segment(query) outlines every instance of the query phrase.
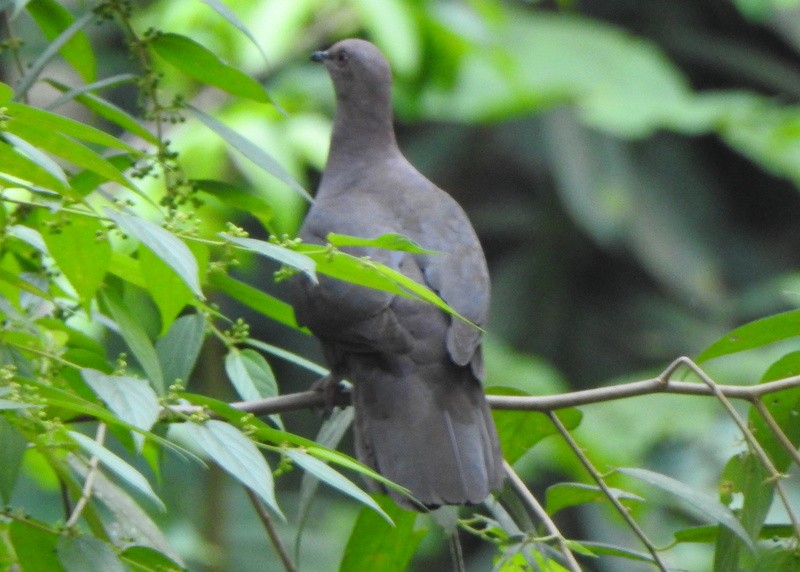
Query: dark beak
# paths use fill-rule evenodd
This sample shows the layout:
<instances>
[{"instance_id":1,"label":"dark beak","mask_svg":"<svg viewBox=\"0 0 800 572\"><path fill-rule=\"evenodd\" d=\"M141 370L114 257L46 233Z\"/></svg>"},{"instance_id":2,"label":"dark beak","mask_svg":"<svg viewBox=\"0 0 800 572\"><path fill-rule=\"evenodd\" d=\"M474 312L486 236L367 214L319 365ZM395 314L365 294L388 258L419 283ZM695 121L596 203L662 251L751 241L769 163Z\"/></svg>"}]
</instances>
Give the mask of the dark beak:
<instances>
[{"instance_id":1,"label":"dark beak","mask_svg":"<svg viewBox=\"0 0 800 572\"><path fill-rule=\"evenodd\" d=\"M310 57L311 61L318 62L322 62L327 59L329 54L328 51L316 51L312 53Z\"/></svg>"}]
</instances>

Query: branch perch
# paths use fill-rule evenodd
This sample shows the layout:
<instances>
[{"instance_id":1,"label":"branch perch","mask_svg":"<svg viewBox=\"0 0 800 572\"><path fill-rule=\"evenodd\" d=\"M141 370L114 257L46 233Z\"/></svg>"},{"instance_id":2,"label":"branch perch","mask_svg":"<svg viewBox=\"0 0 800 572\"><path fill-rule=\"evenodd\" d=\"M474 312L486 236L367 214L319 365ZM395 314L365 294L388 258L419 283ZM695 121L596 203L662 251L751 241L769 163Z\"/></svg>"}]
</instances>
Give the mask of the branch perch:
<instances>
[{"instance_id":1,"label":"branch perch","mask_svg":"<svg viewBox=\"0 0 800 572\"><path fill-rule=\"evenodd\" d=\"M669 376L679 367L687 362L688 358L678 358L659 376L651 379L548 396L507 396L487 395L490 408L501 410L536 411L545 413L561 409L644 395L664 394L717 396L717 392L730 399L740 399L752 402L765 395L800 386L800 376L794 376L766 383L751 386L719 385L713 388L703 383L682 382L669 380ZM233 408L259 416L308 409L322 408L326 405L324 395L315 391L306 391L274 397L230 403ZM335 405L344 406L350 405L349 393L338 391ZM197 410L196 406L172 406L169 410L190 414Z\"/></svg>"}]
</instances>

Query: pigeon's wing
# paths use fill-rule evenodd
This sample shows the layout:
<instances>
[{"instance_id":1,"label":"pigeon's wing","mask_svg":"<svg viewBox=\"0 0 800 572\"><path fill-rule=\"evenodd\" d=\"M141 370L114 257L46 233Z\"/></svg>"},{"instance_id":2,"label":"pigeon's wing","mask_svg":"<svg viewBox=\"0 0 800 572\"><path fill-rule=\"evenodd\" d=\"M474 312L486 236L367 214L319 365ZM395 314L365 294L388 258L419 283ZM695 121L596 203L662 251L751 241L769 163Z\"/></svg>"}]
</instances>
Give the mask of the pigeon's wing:
<instances>
[{"instance_id":1,"label":"pigeon's wing","mask_svg":"<svg viewBox=\"0 0 800 572\"><path fill-rule=\"evenodd\" d=\"M421 226L421 244L440 250L440 254L425 255L422 264L426 283L450 306L469 321L478 326L485 326L488 316L490 293L490 282L484 254L473 228L463 210L450 196L440 191L435 212L431 214L431 220L436 222L427 226ZM446 336L446 344L448 352L455 363L463 366L471 363L478 378L483 376L480 348L482 332L474 326L452 316Z\"/></svg>"}]
</instances>

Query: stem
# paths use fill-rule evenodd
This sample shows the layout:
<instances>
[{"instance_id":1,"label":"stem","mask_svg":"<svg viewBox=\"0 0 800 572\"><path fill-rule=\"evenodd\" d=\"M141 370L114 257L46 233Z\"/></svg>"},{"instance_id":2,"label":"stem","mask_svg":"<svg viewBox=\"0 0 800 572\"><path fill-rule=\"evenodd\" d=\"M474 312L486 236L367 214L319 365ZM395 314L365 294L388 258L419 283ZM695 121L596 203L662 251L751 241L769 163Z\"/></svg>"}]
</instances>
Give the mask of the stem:
<instances>
[{"instance_id":1,"label":"stem","mask_svg":"<svg viewBox=\"0 0 800 572\"><path fill-rule=\"evenodd\" d=\"M290 556L275 528L270 515L258 496L249 487L244 488L274 547L283 564L284 568L287 572L297 572L297 568L292 561Z\"/></svg>"},{"instance_id":2,"label":"stem","mask_svg":"<svg viewBox=\"0 0 800 572\"><path fill-rule=\"evenodd\" d=\"M99 458L96 456L92 456L89 461L88 465L88 469L81 495L65 525L68 528L75 526L81 515L91 498L95 478L98 472ZM105 440L106 428L106 424L102 422L98 424L95 440L101 446Z\"/></svg>"},{"instance_id":3,"label":"stem","mask_svg":"<svg viewBox=\"0 0 800 572\"><path fill-rule=\"evenodd\" d=\"M548 514L515 471L509 463L504 461L505 472L513 489L522 503L526 506L532 518L536 517L543 522L549 534L557 540L560 549L565 558L568 568L573 572L580 572L581 568L574 555L568 546L566 540Z\"/></svg>"},{"instance_id":4,"label":"stem","mask_svg":"<svg viewBox=\"0 0 800 572\"><path fill-rule=\"evenodd\" d=\"M597 470L560 420L554 412L549 412L549 417L569 446L600 488L634 533L639 538L653 558L655 563L662 571L666 572L668 568L659 555L655 546L631 516L628 511L614 495Z\"/></svg>"}]
</instances>

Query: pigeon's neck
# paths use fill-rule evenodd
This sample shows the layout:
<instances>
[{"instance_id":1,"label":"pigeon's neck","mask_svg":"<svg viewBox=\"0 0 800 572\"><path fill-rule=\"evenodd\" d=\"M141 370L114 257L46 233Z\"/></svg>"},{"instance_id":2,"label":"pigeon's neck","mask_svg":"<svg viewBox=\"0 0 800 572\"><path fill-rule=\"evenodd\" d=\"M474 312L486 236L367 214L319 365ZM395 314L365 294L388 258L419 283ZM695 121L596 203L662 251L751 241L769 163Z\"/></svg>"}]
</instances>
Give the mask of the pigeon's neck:
<instances>
[{"instance_id":1,"label":"pigeon's neck","mask_svg":"<svg viewBox=\"0 0 800 572\"><path fill-rule=\"evenodd\" d=\"M391 103L388 99L377 105L375 101L364 101L350 100L338 103L335 115L328 161L329 165L340 162L351 164L360 160L374 160L391 156L399 153L394 132Z\"/></svg>"}]
</instances>

